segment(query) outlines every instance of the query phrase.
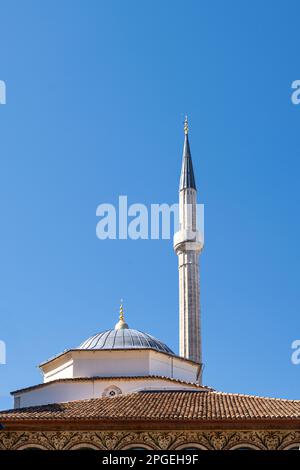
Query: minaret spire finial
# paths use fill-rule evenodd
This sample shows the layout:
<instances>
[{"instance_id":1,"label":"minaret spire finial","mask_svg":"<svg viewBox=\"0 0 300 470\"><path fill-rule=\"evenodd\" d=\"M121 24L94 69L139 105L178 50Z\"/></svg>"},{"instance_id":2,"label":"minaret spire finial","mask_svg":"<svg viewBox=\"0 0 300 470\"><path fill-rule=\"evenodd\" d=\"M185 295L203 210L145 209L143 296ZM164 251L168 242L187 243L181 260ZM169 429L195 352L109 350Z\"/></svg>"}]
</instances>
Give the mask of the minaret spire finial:
<instances>
[{"instance_id":1,"label":"minaret spire finial","mask_svg":"<svg viewBox=\"0 0 300 470\"><path fill-rule=\"evenodd\" d=\"M184 132L185 136L184 138L183 153L182 168L181 170L180 185L179 189L180 191L187 188L192 188L196 190L195 180L191 155L188 132L189 132L188 122L188 118L186 115L184 123Z\"/></svg>"},{"instance_id":2,"label":"minaret spire finial","mask_svg":"<svg viewBox=\"0 0 300 470\"><path fill-rule=\"evenodd\" d=\"M187 135L189 130L188 125L188 117L186 114L184 124L184 131L185 135Z\"/></svg>"}]
</instances>

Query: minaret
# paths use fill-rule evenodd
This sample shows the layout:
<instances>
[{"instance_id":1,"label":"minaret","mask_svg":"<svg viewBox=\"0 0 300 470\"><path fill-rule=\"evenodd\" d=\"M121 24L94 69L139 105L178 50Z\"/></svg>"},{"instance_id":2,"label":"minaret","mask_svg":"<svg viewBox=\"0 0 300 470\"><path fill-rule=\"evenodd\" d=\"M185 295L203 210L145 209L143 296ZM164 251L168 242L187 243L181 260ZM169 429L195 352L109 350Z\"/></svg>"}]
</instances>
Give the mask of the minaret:
<instances>
[{"instance_id":1,"label":"minaret","mask_svg":"<svg viewBox=\"0 0 300 470\"><path fill-rule=\"evenodd\" d=\"M201 235L197 228L197 193L190 150L188 134L188 122L186 117L184 125L184 139L183 156L179 190L179 230L174 236L174 250L178 256L179 266L179 303L180 325L180 355L186 358L202 364L200 325L200 299L199 276L199 255L203 247L203 243Z\"/></svg>"}]
</instances>

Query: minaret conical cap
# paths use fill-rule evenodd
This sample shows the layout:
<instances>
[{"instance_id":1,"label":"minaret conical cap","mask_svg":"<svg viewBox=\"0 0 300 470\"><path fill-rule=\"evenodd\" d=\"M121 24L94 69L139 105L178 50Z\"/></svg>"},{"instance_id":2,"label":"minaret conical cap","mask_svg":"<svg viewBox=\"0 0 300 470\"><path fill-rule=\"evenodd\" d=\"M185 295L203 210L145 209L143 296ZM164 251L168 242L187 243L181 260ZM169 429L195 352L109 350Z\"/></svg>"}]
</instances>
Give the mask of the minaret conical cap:
<instances>
[{"instance_id":1,"label":"minaret conical cap","mask_svg":"<svg viewBox=\"0 0 300 470\"><path fill-rule=\"evenodd\" d=\"M194 174L192 161L189 142L188 133L188 120L186 116L184 124L184 132L185 136L184 141L183 154L181 174L180 181L180 188L179 186L180 191L188 188L192 188L196 190L196 186Z\"/></svg>"}]
</instances>

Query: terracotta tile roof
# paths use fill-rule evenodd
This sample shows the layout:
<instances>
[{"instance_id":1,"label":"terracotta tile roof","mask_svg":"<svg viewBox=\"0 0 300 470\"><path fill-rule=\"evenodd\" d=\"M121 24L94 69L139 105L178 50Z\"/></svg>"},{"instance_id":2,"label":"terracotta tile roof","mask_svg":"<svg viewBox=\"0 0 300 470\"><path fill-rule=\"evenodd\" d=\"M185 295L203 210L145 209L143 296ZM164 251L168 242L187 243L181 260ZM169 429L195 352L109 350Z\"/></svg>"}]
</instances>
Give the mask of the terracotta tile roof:
<instances>
[{"instance_id":1,"label":"terracotta tile roof","mask_svg":"<svg viewBox=\"0 0 300 470\"><path fill-rule=\"evenodd\" d=\"M53 384L60 383L65 383L67 382L72 383L76 382L97 381L116 381L123 380L128 381L132 380L136 381L141 380L154 380L152 379L165 380L184 385L190 385L196 388L213 391L214 389L210 387L203 385L199 385L195 383L165 376L155 375L150 375L146 376L125 376L113 377L109 376L103 377L104 376L98 377L82 377L72 378L58 379L51 381L27 387L10 392L13 395L20 393L29 391L40 388L43 388Z\"/></svg>"},{"instance_id":2,"label":"terracotta tile roof","mask_svg":"<svg viewBox=\"0 0 300 470\"><path fill-rule=\"evenodd\" d=\"M107 397L19 409L0 412L0 422L4 423L10 421L14 422L43 420L66 421L76 421L81 420L122 422L127 421L181 421L186 420L204 422L214 421L241 420L278 420L287 419L300 420L300 400L290 400L233 394L210 391L198 391L138 392L111 397Z\"/></svg>"}]
</instances>

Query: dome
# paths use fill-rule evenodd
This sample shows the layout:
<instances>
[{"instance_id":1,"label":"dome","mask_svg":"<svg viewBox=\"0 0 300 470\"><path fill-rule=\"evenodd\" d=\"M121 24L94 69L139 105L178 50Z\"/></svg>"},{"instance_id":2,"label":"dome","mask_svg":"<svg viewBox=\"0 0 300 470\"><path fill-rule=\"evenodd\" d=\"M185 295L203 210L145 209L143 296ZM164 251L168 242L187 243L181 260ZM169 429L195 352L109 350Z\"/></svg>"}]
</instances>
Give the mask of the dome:
<instances>
[{"instance_id":1,"label":"dome","mask_svg":"<svg viewBox=\"0 0 300 470\"><path fill-rule=\"evenodd\" d=\"M134 329L124 328L113 329L98 333L84 341L78 348L82 350L103 350L126 349L152 349L174 355L174 352L164 343L152 336Z\"/></svg>"}]
</instances>

